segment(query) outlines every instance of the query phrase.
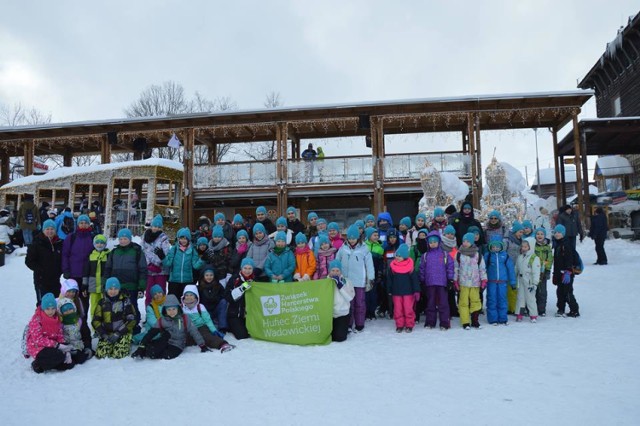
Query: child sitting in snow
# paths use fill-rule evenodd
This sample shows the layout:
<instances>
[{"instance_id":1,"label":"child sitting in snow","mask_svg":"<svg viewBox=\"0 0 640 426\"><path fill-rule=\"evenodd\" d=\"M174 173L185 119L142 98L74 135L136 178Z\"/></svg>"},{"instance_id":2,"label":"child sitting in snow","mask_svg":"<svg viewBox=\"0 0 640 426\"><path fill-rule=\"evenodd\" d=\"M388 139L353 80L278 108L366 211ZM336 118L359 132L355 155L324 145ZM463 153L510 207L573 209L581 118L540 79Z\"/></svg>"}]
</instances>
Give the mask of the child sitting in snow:
<instances>
[{"instance_id":1,"label":"child sitting in snow","mask_svg":"<svg viewBox=\"0 0 640 426\"><path fill-rule=\"evenodd\" d=\"M394 318L396 326L396 332L400 333L404 331L410 333L415 325L415 318L414 303L420 300L420 287L414 267L413 261L409 256L409 247L405 244L401 244L396 251L394 260L390 263L386 282L388 294L392 296L394 305Z\"/></svg>"},{"instance_id":2,"label":"child sitting in snow","mask_svg":"<svg viewBox=\"0 0 640 426\"><path fill-rule=\"evenodd\" d=\"M169 294L166 298L165 304L162 309L162 315L154 326L146 335L142 340L141 344L131 356L135 358L141 359L145 357L152 359L173 359L179 356L183 351L187 344L187 334L189 334L201 349L201 352L210 352L206 345L202 336L198 330L190 320L188 316L183 313L177 298L173 294Z\"/></svg>"},{"instance_id":3,"label":"child sitting in snow","mask_svg":"<svg viewBox=\"0 0 640 426\"><path fill-rule=\"evenodd\" d=\"M57 302L58 311L63 327L64 339L67 345L71 346L70 353L74 364L81 364L94 355L90 345L86 346L81 335L81 327L82 319L77 312L76 305L73 300L62 296Z\"/></svg>"},{"instance_id":4,"label":"child sitting in snow","mask_svg":"<svg viewBox=\"0 0 640 426\"><path fill-rule=\"evenodd\" d=\"M316 271L316 259L314 254L308 246L307 237L302 233L298 233L295 237L296 248L295 249L295 260L296 264L293 279L299 281L310 281Z\"/></svg>"},{"instance_id":5,"label":"child sitting in snow","mask_svg":"<svg viewBox=\"0 0 640 426\"><path fill-rule=\"evenodd\" d=\"M200 278L198 282L198 288L200 301L212 316L215 324L220 331L225 334L228 329L227 314L227 309L228 303L224 296L225 292L225 287L216 280L214 268L210 265L206 265L201 272Z\"/></svg>"},{"instance_id":6,"label":"child sitting in snow","mask_svg":"<svg viewBox=\"0 0 640 426\"><path fill-rule=\"evenodd\" d=\"M218 349L223 353L236 347L224 341L224 335L217 330L212 320L210 315L205 306L199 303L199 293L196 285L187 285L182 296L182 309L184 314L186 314L202 336L207 347L211 348ZM192 341L187 337L187 343L192 345Z\"/></svg>"},{"instance_id":7,"label":"child sitting in snow","mask_svg":"<svg viewBox=\"0 0 640 426\"><path fill-rule=\"evenodd\" d=\"M121 286L118 278L111 277L106 280L105 287L105 294L96 308L92 322L93 327L99 337L96 353L96 358L112 358L119 359L129 356L133 330L137 323L136 316L136 308L132 303L126 291L121 291Z\"/></svg>"},{"instance_id":8,"label":"child sitting in snow","mask_svg":"<svg viewBox=\"0 0 640 426\"><path fill-rule=\"evenodd\" d=\"M78 283L73 279L67 279L61 278L61 284L60 297L69 298L73 303L76 311L80 318L85 318L84 311L84 307L78 295L79 291ZM81 321L80 324L80 330L84 346L90 348L91 346L91 333L87 324Z\"/></svg>"},{"instance_id":9,"label":"child sitting in snow","mask_svg":"<svg viewBox=\"0 0 640 426\"><path fill-rule=\"evenodd\" d=\"M460 292L458 306L461 324L464 329L469 331L470 327L481 328L478 318L481 311L480 292L480 287L485 288L487 283L487 278L484 260L480 254L478 247L474 245L475 237L474 233L466 233L463 237L463 242L459 249L456 257L454 279L454 287Z\"/></svg>"},{"instance_id":10,"label":"child sitting in snow","mask_svg":"<svg viewBox=\"0 0 640 426\"><path fill-rule=\"evenodd\" d=\"M55 296L51 293L47 293L42 297L40 306L36 308L36 310L29 323L26 333L26 351L34 360L31 365L34 372L39 373L50 370L58 370L63 371L74 367L71 355L72 346L65 344L62 325L57 314Z\"/></svg>"},{"instance_id":11,"label":"child sitting in snow","mask_svg":"<svg viewBox=\"0 0 640 426\"><path fill-rule=\"evenodd\" d=\"M538 314L536 300L535 296L540 277L540 259L534 254L535 246L535 240L532 238L523 238L521 245L521 254L517 259L515 268L518 283L516 312L517 316L516 321L521 322L525 312L525 308L529 310L530 321L535 324Z\"/></svg>"},{"instance_id":12,"label":"child sitting in snow","mask_svg":"<svg viewBox=\"0 0 640 426\"><path fill-rule=\"evenodd\" d=\"M328 278L332 279L335 283L334 292L333 318L332 341L341 342L347 339L350 315L349 314L351 301L355 295L355 291L351 282L342 275L342 266L340 262L336 260L332 260L329 265L329 273Z\"/></svg>"},{"instance_id":13,"label":"child sitting in snow","mask_svg":"<svg viewBox=\"0 0 640 426\"><path fill-rule=\"evenodd\" d=\"M144 337L154 326L161 315L162 308L165 302L166 296L163 287L155 283L150 289L151 301L147 306L144 327L141 332L133 336L133 344L139 345Z\"/></svg>"}]
</instances>

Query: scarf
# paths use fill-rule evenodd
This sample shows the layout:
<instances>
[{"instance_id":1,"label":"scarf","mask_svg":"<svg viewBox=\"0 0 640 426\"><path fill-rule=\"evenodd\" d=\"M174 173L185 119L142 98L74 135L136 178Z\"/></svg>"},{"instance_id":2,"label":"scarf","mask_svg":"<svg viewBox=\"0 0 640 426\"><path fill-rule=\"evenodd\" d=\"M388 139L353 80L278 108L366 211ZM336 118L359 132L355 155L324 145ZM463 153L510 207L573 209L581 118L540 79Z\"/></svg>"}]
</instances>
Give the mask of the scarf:
<instances>
[{"instance_id":1,"label":"scarf","mask_svg":"<svg viewBox=\"0 0 640 426\"><path fill-rule=\"evenodd\" d=\"M354 244L353 245L347 241L347 245L352 249L355 249L357 247L359 243L357 242Z\"/></svg>"},{"instance_id":2,"label":"scarf","mask_svg":"<svg viewBox=\"0 0 640 426\"><path fill-rule=\"evenodd\" d=\"M240 278L245 282L250 282L254 281L254 275L252 272L251 274L247 276L242 272L240 272Z\"/></svg>"},{"instance_id":3,"label":"scarf","mask_svg":"<svg viewBox=\"0 0 640 426\"><path fill-rule=\"evenodd\" d=\"M151 305L156 319L160 318L161 314L160 310L161 308L160 307L165 303L166 295L163 295L162 299L158 302L157 302L153 299L152 298Z\"/></svg>"},{"instance_id":4,"label":"scarf","mask_svg":"<svg viewBox=\"0 0 640 426\"><path fill-rule=\"evenodd\" d=\"M320 248L318 250L318 257L329 257L336 253L336 248L332 246L330 246L329 249L325 250L324 250Z\"/></svg>"},{"instance_id":5,"label":"scarf","mask_svg":"<svg viewBox=\"0 0 640 426\"><path fill-rule=\"evenodd\" d=\"M441 246L446 253L451 252L456 246L457 242L455 237L453 238L449 238L442 234L441 239L442 243Z\"/></svg>"},{"instance_id":6,"label":"scarf","mask_svg":"<svg viewBox=\"0 0 640 426\"><path fill-rule=\"evenodd\" d=\"M159 237L162 232L161 230L154 232L150 229L146 229L144 236L144 240L147 244L151 244L152 243Z\"/></svg>"},{"instance_id":7,"label":"scarf","mask_svg":"<svg viewBox=\"0 0 640 426\"><path fill-rule=\"evenodd\" d=\"M393 272L399 274L404 274L411 273L414 269L414 262L410 257L401 261L397 261L395 258L390 264L390 267Z\"/></svg>"},{"instance_id":8,"label":"scarf","mask_svg":"<svg viewBox=\"0 0 640 426\"><path fill-rule=\"evenodd\" d=\"M500 220L498 220L495 224L490 221L489 220L486 224L486 227L489 229L500 229L498 228L502 227L502 221Z\"/></svg>"},{"instance_id":9,"label":"scarf","mask_svg":"<svg viewBox=\"0 0 640 426\"><path fill-rule=\"evenodd\" d=\"M435 219L432 223L432 230L444 230L448 224L447 220L446 219L440 222L436 220Z\"/></svg>"},{"instance_id":10,"label":"scarf","mask_svg":"<svg viewBox=\"0 0 640 426\"><path fill-rule=\"evenodd\" d=\"M428 245L428 241L425 237L425 239L417 239L416 242L416 246L420 254L423 254L428 251L429 246ZM455 244L455 239L454 242Z\"/></svg>"},{"instance_id":11,"label":"scarf","mask_svg":"<svg viewBox=\"0 0 640 426\"><path fill-rule=\"evenodd\" d=\"M276 246L276 247L273 248L273 252L278 256L282 254L287 248L286 246L281 248Z\"/></svg>"},{"instance_id":12,"label":"scarf","mask_svg":"<svg viewBox=\"0 0 640 426\"><path fill-rule=\"evenodd\" d=\"M213 240L212 239L210 243L213 250L213 251L217 251L221 250L229 244L226 238L223 237L217 244L213 242Z\"/></svg>"},{"instance_id":13,"label":"scarf","mask_svg":"<svg viewBox=\"0 0 640 426\"><path fill-rule=\"evenodd\" d=\"M295 250L295 254L298 255L302 255L306 254L310 252L310 248L307 246L306 246L302 248L296 247Z\"/></svg>"},{"instance_id":14,"label":"scarf","mask_svg":"<svg viewBox=\"0 0 640 426\"><path fill-rule=\"evenodd\" d=\"M468 248L466 248L462 246L458 249L458 252L466 256L473 257L477 254L479 250L477 246L476 247L475 245Z\"/></svg>"},{"instance_id":15,"label":"scarf","mask_svg":"<svg viewBox=\"0 0 640 426\"><path fill-rule=\"evenodd\" d=\"M269 239L266 235L260 240L257 239L257 238L253 240L253 244L259 246L263 245L269 241Z\"/></svg>"},{"instance_id":16,"label":"scarf","mask_svg":"<svg viewBox=\"0 0 640 426\"><path fill-rule=\"evenodd\" d=\"M63 314L61 318L62 320L62 324L67 325L74 325L78 323L79 316L77 312L72 312L74 313L64 315Z\"/></svg>"},{"instance_id":17,"label":"scarf","mask_svg":"<svg viewBox=\"0 0 640 426\"><path fill-rule=\"evenodd\" d=\"M39 307L37 313L39 317L39 321L41 325L43 334L45 334L48 338L61 333L61 324L58 315L56 314L52 317L47 316L47 314Z\"/></svg>"},{"instance_id":18,"label":"scarf","mask_svg":"<svg viewBox=\"0 0 640 426\"><path fill-rule=\"evenodd\" d=\"M236 243L236 252L241 255L242 255L247 252L249 247L247 243L239 244L241 243Z\"/></svg>"}]
</instances>

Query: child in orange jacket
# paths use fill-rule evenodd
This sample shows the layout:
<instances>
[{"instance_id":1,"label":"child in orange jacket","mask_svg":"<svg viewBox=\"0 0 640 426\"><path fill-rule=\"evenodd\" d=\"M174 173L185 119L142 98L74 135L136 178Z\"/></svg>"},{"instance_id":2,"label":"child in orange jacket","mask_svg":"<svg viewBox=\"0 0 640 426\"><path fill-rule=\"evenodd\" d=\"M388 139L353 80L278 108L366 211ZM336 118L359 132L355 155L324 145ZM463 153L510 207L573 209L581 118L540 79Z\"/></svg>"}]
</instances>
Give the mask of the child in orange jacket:
<instances>
[{"instance_id":1,"label":"child in orange jacket","mask_svg":"<svg viewBox=\"0 0 640 426\"><path fill-rule=\"evenodd\" d=\"M293 278L297 281L309 281L316 271L316 260L313 251L308 246L306 236L302 233L298 233L295 237L296 247L295 251L296 267Z\"/></svg>"}]
</instances>

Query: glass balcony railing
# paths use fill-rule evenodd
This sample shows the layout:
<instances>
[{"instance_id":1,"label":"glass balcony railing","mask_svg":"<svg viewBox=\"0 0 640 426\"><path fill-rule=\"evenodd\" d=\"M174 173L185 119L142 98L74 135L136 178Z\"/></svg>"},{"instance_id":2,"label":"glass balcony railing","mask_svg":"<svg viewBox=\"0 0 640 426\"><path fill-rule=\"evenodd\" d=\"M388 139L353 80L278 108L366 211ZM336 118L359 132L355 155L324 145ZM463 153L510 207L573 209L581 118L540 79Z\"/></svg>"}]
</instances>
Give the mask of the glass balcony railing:
<instances>
[{"instance_id":1,"label":"glass balcony railing","mask_svg":"<svg viewBox=\"0 0 640 426\"><path fill-rule=\"evenodd\" d=\"M203 188L223 188L236 187L259 186L276 186L276 161L270 161L268 162L253 162L231 163L212 165L199 165L194 167L194 187L198 189Z\"/></svg>"},{"instance_id":2,"label":"glass balcony railing","mask_svg":"<svg viewBox=\"0 0 640 426\"><path fill-rule=\"evenodd\" d=\"M373 160L371 156L356 156L350 157L326 158L322 160L311 161L295 160L289 160L287 166L289 183L293 184L308 183L336 183L373 181Z\"/></svg>"},{"instance_id":3,"label":"glass balcony railing","mask_svg":"<svg viewBox=\"0 0 640 426\"><path fill-rule=\"evenodd\" d=\"M398 154L388 155L385 159L385 180L390 180L392 181L410 179L419 179L427 161L440 172L448 172L453 173L461 177L470 175L470 156L462 153L443 153L441 154Z\"/></svg>"}]
</instances>

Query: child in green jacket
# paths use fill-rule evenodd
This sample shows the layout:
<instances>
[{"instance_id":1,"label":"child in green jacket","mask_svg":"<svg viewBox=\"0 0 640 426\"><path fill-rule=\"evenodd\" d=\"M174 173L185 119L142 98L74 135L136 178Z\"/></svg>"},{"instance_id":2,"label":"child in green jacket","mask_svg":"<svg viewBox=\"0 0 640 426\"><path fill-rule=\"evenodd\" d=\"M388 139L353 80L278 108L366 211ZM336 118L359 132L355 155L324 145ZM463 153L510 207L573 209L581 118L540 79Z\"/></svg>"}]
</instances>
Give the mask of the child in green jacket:
<instances>
[{"instance_id":1,"label":"child in green jacket","mask_svg":"<svg viewBox=\"0 0 640 426\"><path fill-rule=\"evenodd\" d=\"M543 228L537 228L535 231L535 254L540 260L541 265L540 278L536 293L536 302L538 310L538 315L543 317L546 316L547 292L547 282L551 274L551 269L553 262L553 252L549 241L546 237L547 231Z\"/></svg>"}]
</instances>

